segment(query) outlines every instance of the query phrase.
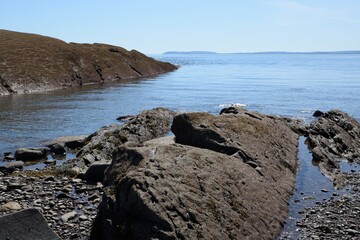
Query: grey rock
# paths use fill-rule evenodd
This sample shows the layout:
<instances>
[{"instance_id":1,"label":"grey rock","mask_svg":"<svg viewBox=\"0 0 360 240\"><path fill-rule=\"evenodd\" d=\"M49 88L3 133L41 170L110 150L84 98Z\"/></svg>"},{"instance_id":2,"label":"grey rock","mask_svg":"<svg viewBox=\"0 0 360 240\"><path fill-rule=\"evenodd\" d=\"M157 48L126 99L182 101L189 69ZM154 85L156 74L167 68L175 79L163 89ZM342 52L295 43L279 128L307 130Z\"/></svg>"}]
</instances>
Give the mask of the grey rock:
<instances>
[{"instance_id":1,"label":"grey rock","mask_svg":"<svg viewBox=\"0 0 360 240\"><path fill-rule=\"evenodd\" d=\"M350 162L355 162L360 163L360 124L353 118L347 114L339 110L332 110L323 114L315 121L310 124L307 142L311 151L312 151L313 159L319 163L319 168L323 174L331 179L334 183L336 187L342 187L345 183L344 174L339 171L340 167L338 163L341 160L346 160Z\"/></svg>"},{"instance_id":2,"label":"grey rock","mask_svg":"<svg viewBox=\"0 0 360 240\"><path fill-rule=\"evenodd\" d=\"M149 144L143 147L120 147L114 153L113 161L106 171L104 196L92 230L91 239L196 239L200 237L204 239L270 239L276 237L287 214L287 202L293 186L297 155L297 136L282 120L257 113L244 111L236 114L225 114L214 116L204 113L194 113L178 115L174 120L172 129L177 143L167 144ZM252 159L261 165L261 173L244 162Z\"/></svg>"},{"instance_id":3,"label":"grey rock","mask_svg":"<svg viewBox=\"0 0 360 240\"><path fill-rule=\"evenodd\" d=\"M44 164L51 165L56 165L56 160L52 159L50 160L48 160L44 161Z\"/></svg>"},{"instance_id":4,"label":"grey rock","mask_svg":"<svg viewBox=\"0 0 360 240\"><path fill-rule=\"evenodd\" d=\"M78 136L66 136L60 137L48 142L46 142L42 143L46 146L50 146L49 147L53 145L58 144L62 146L65 146L70 149L76 149L82 147L87 136L88 135L82 135Z\"/></svg>"},{"instance_id":5,"label":"grey rock","mask_svg":"<svg viewBox=\"0 0 360 240\"><path fill-rule=\"evenodd\" d=\"M83 161L83 164L88 166L92 163L97 161L110 162L112 159L112 152L119 146L128 142L136 146L148 140L160 137L170 131L170 126L175 113L170 110L162 108L155 108L155 109L144 111L132 118L123 125L114 124L101 128L96 132L92 134L85 139L85 145L77 154L79 161Z\"/></svg>"},{"instance_id":6,"label":"grey rock","mask_svg":"<svg viewBox=\"0 0 360 240\"><path fill-rule=\"evenodd\" d=\"M0 166L0 173L3 175L7 175L13 173L15 170L15 168L9 168L5 166Z\"/></svg>"},{"instance_id":7,"label":"grey rock","mask_svg":"<svg viewBox=\"0 0 360 240\"><path fill-rule=\"evenodd\" d=\"M57 143L54 144L49 146L50 151L52 154L59 155L64 155L66 154L66 150L64 146L64 145Z\"/></svg>"},{"instance_id":8,"label":"grey rock","mask_svg":"<svg viewBox=\"0 0 360 240\"><path fill-rule=\"evenodd\" d=\"M6 167L9 168L15 168L22 169L24 165L24 162L22 161L12 161L14 162L10 162L6 164Z\"/></svg>"},{"instance_id":9,"label":"grey rock","mask_svg":"<svg viewBox=\"0 0 360 240\"><path fill-rule=\"evenodd\" d=\"M73 188L74 187L70 184L66 185L65 185L62 190L63 192L67 193L72 192Z\"/></svg>"},{"instance_id":10,"label":"grey rock","mask_svg":"<svg viewBox=\"0 0 360 240\"><path fill-rule=\"evenodd\" d=\"M64 222L66 222L70 220L71 219L75 218L77 214L75 211L70 211L72 212L69 212L61 216L61 220Z\"/></svg>"},{"instance_id":11,"label":"grey rock","mask_svg":"<svg viewBox=\"0 0 360 240\"><path fill-rule=\"evenodd\" d=\"M15 158L12 154L11 152L6 152L5 151L3 160L6 161L11 161L15 159Z\"/></svg>"},{"instance_id":12,"label":"grey rock","mask_svg":"<svg viewBox=\"0 0 360 240\"><path fill-rule=\"evenodd\" d=\"M21 205L17 202L9 202L0 206L0 212L12 211L13 210L18 210L22 209Z\"/></svg>"},{"instance_id":13,"label":"grey rock","mask_svg":"<svg viewBox=\"0 0 360 240\"><path fill-rule=\"evenodd\" d=\"M319 111L321 110L317 110L313 113L313 117L320 117L325 114L323 113L325 112Z\"/></svg>"},{"instance_id":14,"label":"grey rock","mask_svg":"<svg viewBox=\"0 0 360 240\"><path fill-rule=\"evenodd\" d=\"M41 213L36 209L27 209L18 212L3 216L0 216L0 239L5 239L18 240L22 239L51 240L61 240L49 227L45 219Z\"/></svg>"},{"instance_id":15,"label":"grey rock","mask_svg":"<svg viewBox=\"0 0 360 240\"><path fill-rule=\"evenodd\" d=\"M95 162L91 164L87 170L84 175L84 180L86 180L88 182L92 182L94 183L98 182L102 182L104 178L105 174L105 170L110 166L110 163L108 162L104 162L98 161L100 162Z\"/></svg>"},{"instance_id":16,"label":"grey rock","mask_svg":"<svg viewBox=\"0 0 360 240\"><path fill-rule=\"evenodd\" d=\"M26 161L35 161L39 160L44 159L47 157L48 151L46 148L18 148L15 153L15 157L17 160Z\"/></svg>"}]
</instances>

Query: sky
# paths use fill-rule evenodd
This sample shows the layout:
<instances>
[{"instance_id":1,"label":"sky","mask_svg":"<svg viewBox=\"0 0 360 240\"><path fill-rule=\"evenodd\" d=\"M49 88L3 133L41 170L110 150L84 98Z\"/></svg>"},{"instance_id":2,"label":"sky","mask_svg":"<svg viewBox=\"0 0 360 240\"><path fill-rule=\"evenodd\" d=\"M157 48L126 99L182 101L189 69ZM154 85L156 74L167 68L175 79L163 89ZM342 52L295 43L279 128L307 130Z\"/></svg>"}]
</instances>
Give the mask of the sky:
<instances>
[{"instance_id":1,"label":"sky","mask_svg":"<svg viewBox=\"0 0 360 240\"><path fill-rule=\"evenodd\" d=\"M86 0L1 0L0 29L41 34L61 39L67 42L94 43L106 43L123 47L127 49L135 49L148 54L162 53L168 51L213 51L226 53L237 52L282 51L321 51L360 50L360 0L354 0L215 0L106 0L100 1Z\"/></svg>"}]
</instances>

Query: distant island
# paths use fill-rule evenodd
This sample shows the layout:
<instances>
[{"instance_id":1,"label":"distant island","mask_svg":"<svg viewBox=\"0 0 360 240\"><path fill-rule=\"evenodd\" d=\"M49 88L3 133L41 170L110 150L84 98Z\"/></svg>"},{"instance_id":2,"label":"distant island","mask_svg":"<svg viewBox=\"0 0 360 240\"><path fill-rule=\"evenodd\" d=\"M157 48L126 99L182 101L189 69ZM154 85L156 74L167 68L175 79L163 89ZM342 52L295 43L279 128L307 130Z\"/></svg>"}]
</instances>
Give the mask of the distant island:
<instances>
[{"instance_id":1,"label":"distant island","mask_svg":"<svg viewBox=\"0 0 360 240\"><path fill-rule=\"evenodd\" d=\"M196 55L203 54L360 54L360 50L345 50L343 51L318 51L300 52L280 51L271 51L251 52L245 52L225 53L220 53L212 51L170 51L162 53L166 55L171 54L192 54Z\"/></svg>"},{"instance_id":2,"label":"distant island","mask_svg":"<svg viewBox=\"0 0 360 240\"><path fill-rule=\"evenodd\" d=\"M218 54L217 52L209 51L170 51L163 53L164 54Z\"/></svg>"}]
</instances>

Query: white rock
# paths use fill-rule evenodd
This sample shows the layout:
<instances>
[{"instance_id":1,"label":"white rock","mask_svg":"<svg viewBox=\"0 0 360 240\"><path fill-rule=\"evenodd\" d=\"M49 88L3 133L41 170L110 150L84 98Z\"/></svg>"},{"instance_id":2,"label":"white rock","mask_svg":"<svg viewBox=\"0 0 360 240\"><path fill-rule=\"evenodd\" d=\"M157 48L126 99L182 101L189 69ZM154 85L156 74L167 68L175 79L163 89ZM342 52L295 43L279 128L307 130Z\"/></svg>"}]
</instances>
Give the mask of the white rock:
<instances>
[{"instance_id":1,"label":"white rock","mask_svg":"<svg viewBox=\"0 0 360 240\"><path fill-rule=\"evenodd\" d=\"M77 213L74 211L67 213L61 216L61 220L64 222L66 222L71 219L75 217L76 217Z\"/></svg>"}]
</instances>

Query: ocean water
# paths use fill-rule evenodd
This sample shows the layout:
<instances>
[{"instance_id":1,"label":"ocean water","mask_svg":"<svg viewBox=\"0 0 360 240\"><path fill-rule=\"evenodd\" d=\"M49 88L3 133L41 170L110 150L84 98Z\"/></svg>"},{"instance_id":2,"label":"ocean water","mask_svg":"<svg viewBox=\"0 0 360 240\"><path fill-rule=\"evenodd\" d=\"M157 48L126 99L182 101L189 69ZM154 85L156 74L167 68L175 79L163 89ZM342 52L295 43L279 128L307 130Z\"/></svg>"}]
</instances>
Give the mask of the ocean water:
<instances>
[{"instance_id":1,"label":"ocean water","mask_svg":"<svg viewBox=\"0 0 360 240\"><path fill-rule=\"evenodd\" d=\"M224 107L234 104L253 110L261 112L301 118L311 122L313 111L319 109L324 111L335 108L343 110L360 120L360 54L197 54L179 54L175 55L151 55L157 59L171 62L181 67L176 71L150 78L128 81L113 82L100 85L85 86L72 89L54 91L24 95L0 96L0 158L5 151L13 151L19 147L39 146L41 142L61 136L90 134L102 126L115 123L118 116L138 113L143 110L161 106L180 111L204 111L216 114Z\"/></svg>"}]
</instances>

